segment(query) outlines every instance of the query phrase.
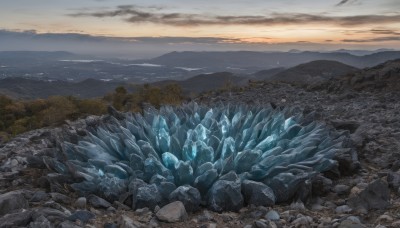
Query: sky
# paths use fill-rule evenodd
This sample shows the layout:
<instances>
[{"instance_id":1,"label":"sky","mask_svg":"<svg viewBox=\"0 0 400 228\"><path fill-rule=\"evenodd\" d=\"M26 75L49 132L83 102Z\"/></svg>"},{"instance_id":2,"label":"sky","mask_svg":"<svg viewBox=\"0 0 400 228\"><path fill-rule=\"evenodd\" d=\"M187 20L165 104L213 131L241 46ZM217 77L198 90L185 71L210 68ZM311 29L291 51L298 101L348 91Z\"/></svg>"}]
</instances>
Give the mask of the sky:
<instances>
[{"instance_id":1,"label":"sky","mask_svg":"<svg viewBox=\"0 0 400 228\"><path fill-rule=\"evenodd\" d=\"M97 51L124 55L135 52L137 57L141 56L148 57L174 50L242 50L283 51L292 49L307 50L359 49L400 48L400 0L246 0L108 0L1 0L0 15L0 50L22 49L43 50L61 49L84 52Z\"/></svg>"}]
</instances>

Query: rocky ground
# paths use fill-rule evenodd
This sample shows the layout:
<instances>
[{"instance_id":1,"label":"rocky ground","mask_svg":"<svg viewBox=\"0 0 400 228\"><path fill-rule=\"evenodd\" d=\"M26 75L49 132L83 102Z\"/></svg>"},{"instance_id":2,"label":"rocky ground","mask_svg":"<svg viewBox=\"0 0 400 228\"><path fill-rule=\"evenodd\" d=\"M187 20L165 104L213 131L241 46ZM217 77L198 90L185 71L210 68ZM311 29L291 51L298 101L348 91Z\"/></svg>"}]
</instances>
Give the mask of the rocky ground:
<instances>
[{"instance_id":1,"label":"rocky ground","mask_svg":"<svg viewBox=\"0 0 400 228\"><path fill-rule=\"evenodd\" d=\"M49 129L42 129L20 135L6 144L0 145L0 227L187 227L339 227L343 228L374 227L400 227L400 101L400 92L392 91L354 91L350 90L329 92L325 90L310 90L285 84L252 83L248 87L232 92L215 92L204 95L195 100L200 103L241 102L250 104L271 105L276 108L297 106L307 112L315 111L315 117L333 127L342 130L348 130L351 134L351 140L357 151L360 164L346 164L350 170L360 165L358 171L341 170L341 175L330 174L320 175L312 182L312 194L305 202L293 201L271 207L246 206L237 213L231 212L217 213L204 209L194 213L187 213L182 203L176 202L153 211L146 209L140 209L133 211L128 207L118 202L111 203L95 196L79 197L67 186L58 186L53 183L51 178L43 178L47 173L45 157L55 152L56 137L61 131L80 134L86 126L95 123L101 117L92 117L72 123L67 122L63 128Z\"/></svg>"}]
</instances>

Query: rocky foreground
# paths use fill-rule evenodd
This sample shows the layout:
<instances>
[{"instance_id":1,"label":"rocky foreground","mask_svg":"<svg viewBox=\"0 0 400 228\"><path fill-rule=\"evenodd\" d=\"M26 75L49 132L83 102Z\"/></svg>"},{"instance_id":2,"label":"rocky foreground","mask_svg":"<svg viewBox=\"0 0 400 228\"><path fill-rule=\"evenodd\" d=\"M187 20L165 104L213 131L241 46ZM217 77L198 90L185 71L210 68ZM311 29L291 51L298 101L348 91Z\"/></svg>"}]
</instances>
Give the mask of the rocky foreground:
<instances>
[{"instance_id":1,"label":"rocky foreground","mask_svg":"<svg viewBox=\"0 0 400 228\"><path fill-rule=\"evenodd\" d=\"M145 208L134 211L118 201L112 203L93 195L81 198L67 186L56 185L50 178L44 178L48 172L43 157L53 154L56 147L56 138L60 131L81 134L87 126L107 117L91 117L74 122L67 122L62 128L37 130L18 136L6 144L0 146L0 227L189 227L342 227L400 227L400 101L400 93L395 90L367 90L357 91L349 89L329 92L323 89L315 89L311 90L286 84L251 83L251 85L235 92L214 93L205 95L196 99L198 103L235 102L242 102L250 104L271 105L276 108L287 106L296 106L307 112L315 112L316 118L337 129L348 130L351 134L351 141L357 150L359 163L353 158L342 158L341 172L321 174L313 180L307 199L303 201L295 200L271 207L256 207L251 205L242 209L237 213L231 212L216 213L205 209L195 213L188 213L179 201L151 211Z\"/></svg>"}]
</instances>

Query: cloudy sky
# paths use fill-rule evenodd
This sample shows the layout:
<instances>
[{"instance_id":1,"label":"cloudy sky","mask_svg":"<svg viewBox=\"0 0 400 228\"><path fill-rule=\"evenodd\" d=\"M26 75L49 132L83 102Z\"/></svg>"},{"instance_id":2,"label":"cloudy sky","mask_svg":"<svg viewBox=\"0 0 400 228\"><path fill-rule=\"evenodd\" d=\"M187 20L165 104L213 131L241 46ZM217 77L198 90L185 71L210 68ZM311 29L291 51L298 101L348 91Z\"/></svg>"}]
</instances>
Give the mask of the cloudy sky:
<instances>
[{"instance_id":1,"label":"cloudy sky","mask_svg":"<svg viewBox=\"0 0 400 228\"><path fill-rule=\"evenodd\" d=\"M0 14L0 42L10 42L9 46L0 44L0 50L21 47L19 43L13 43L1 37L5 35L9 38L13 35L20 38L25 36L23 48L47 48L52 47L49 36L57 40L79 39L90 40L102 39L113 40L116 48L124 49L122 43L135 50L145 50L148 46L150 55L156 55L149 49L156 47L162 52L173 50L285 50L294 48L304 50L325 50L342 48L359 49L396 48L400 47L400 0L244 0L114 0L1 0ZM37 42L44 37L49 46ZM64 48L60 41L57 47ZM32 43L26 42L33 39Z\"/></svg>"}]
</instances>

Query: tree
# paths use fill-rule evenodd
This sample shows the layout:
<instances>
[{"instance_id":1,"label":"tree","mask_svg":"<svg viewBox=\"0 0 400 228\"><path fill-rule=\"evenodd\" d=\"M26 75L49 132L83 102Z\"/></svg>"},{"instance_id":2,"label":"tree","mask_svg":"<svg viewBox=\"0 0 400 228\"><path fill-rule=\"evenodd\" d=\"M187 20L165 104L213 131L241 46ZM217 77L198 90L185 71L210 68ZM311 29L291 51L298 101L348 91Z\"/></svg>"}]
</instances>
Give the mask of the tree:
<instances>
[{"instance_id":1,"label":"tree","mask_svg":"<svg viewBox=\"0 0 400 228\"><path fill-rule=\"evenodd\" d=\"M64 120L69 119L73 116L73 114L77 113L78 109L77 108L68 98L60 96L53 96L55 97L50 97L48 100L48 108L47 108L40 113L40 116L43 122L46 126L50 126L54 125L61 124Z\"/></svg>"}]
</instances>

